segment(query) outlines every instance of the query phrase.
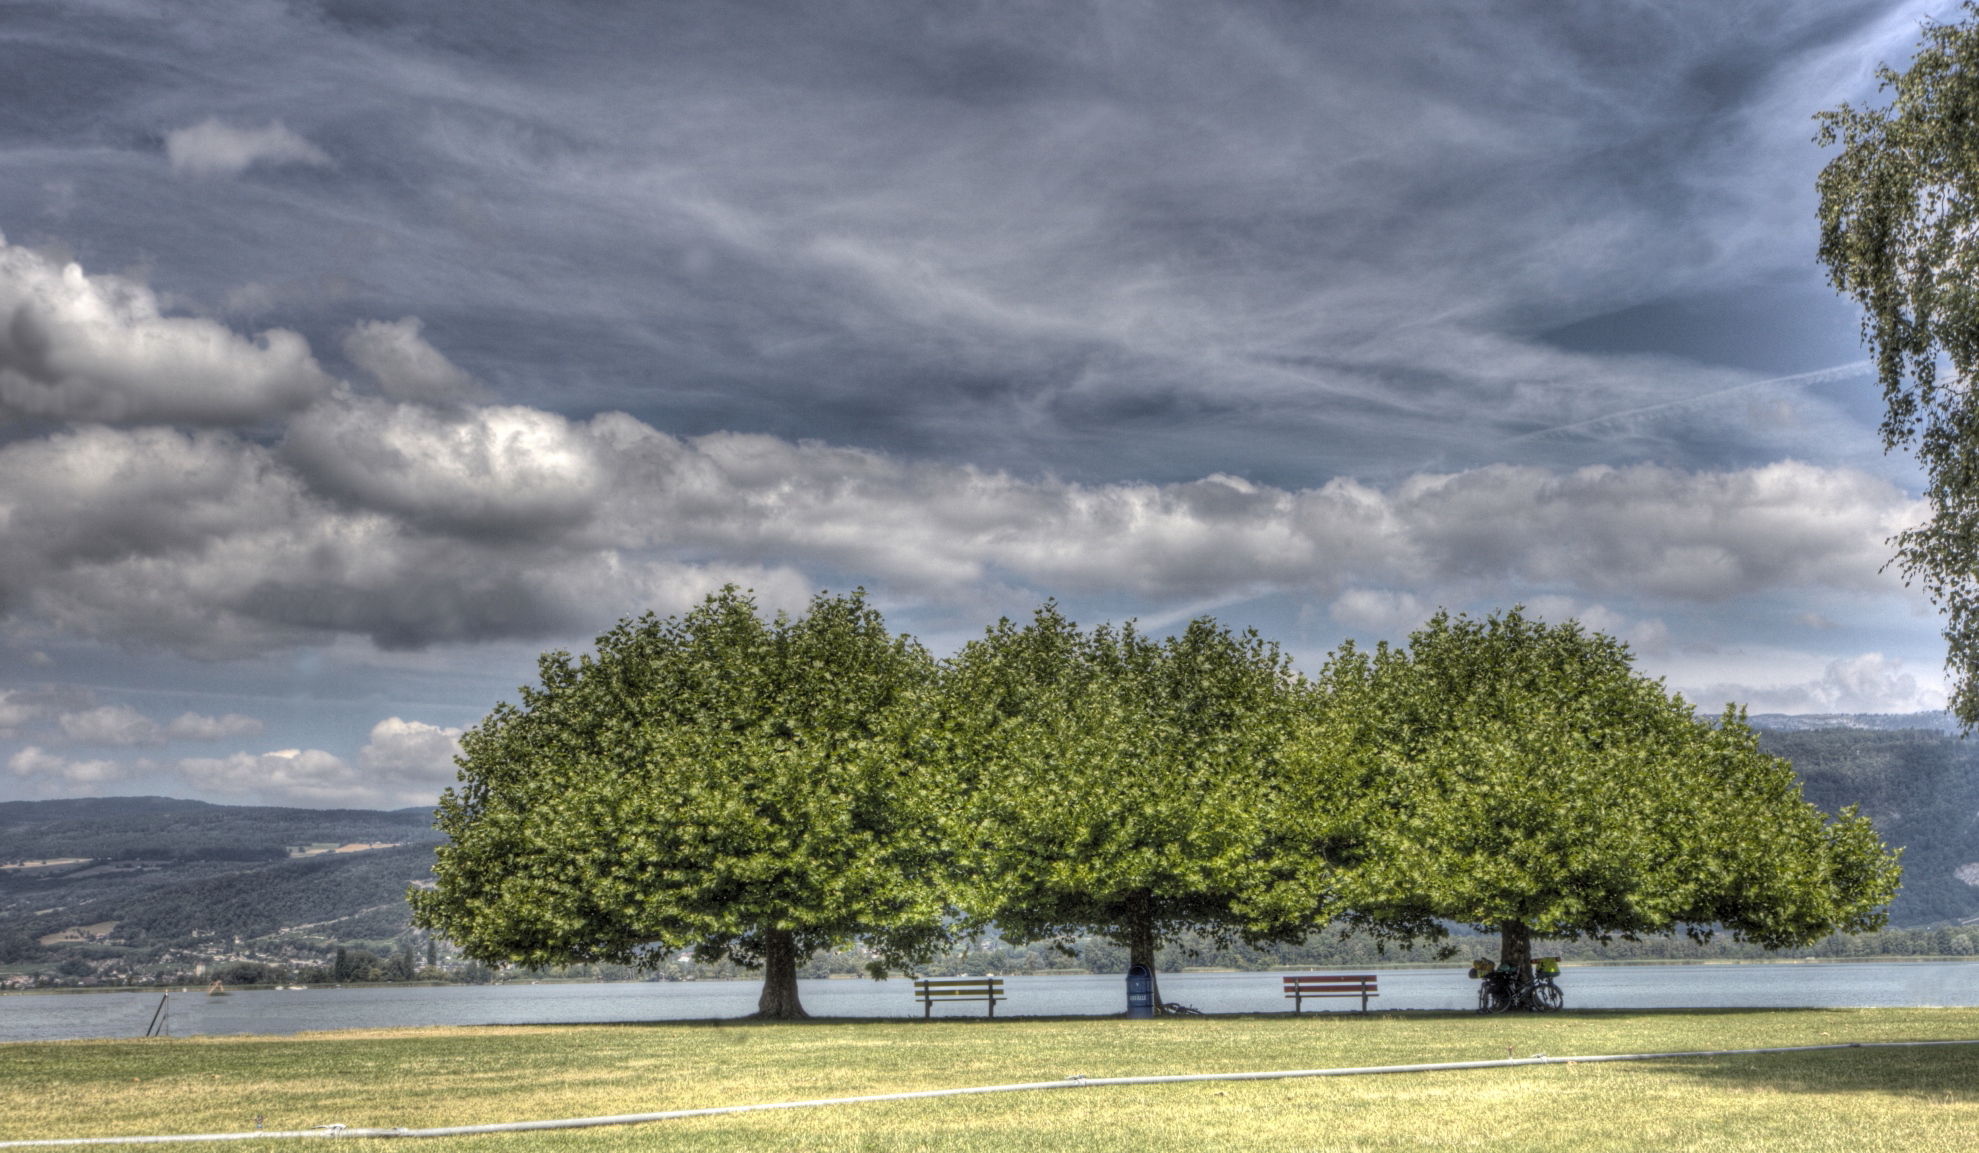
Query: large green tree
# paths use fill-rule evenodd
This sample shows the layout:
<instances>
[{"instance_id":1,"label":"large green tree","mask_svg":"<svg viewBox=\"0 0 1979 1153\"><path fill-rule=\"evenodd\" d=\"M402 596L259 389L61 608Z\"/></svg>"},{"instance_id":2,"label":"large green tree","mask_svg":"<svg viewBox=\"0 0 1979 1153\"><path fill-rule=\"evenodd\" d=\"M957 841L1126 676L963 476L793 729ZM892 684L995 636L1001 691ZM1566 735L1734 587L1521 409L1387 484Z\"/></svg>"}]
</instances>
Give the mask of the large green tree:
<instances>
[{"instance_id":1,"label":"large green tree","mask_svg":"<svg viewBox=\"0 0 1979 1153\"><path fill-rule=\"evenodd\" d=\"M703 961L726 957L764 970L761 1015L800 1018L796 966L814 950L862 939L874 949L879 972L924 959L943 937L942 859L930 813L943 799L920 775L929 763L907 757L916 695L929 685L933 662L909 637L893 635L861 595L816 597L805 616L765 621L749 596L730 587L681 618L627 620L598 640L596 655L547 654L540 661L541 685L522 689L520 706L501 705L462 739L461 785L441 798L437 824L450 840L438 850L435 889L411 894L418 924L439 931L477 960L542 965L594 961L655 965L666 951L690 947Z\"/></svg>"},{"instance_id":2,"label":"large green tree","mask_svg":"<svg viewBox=\"0 0 1979 1153\"><path fill-rule=\"evenodd\" d=\"M957 799L947 832L974 913L1017 943L1099 933L1128 948L1130 963L1153 967L1162 941L1186 930L1218 938L1297 939L1322 918L1311 860L1285 850L1288 831L1274 785L1303 689L1276 648L1252 634L1236 635L1206 619L1194 621L1179 635L1159 642L1129 627L1082 630L1048 604L1021 628L1006 619L945 664L939 728L944 740L928 754L953 768ZM1302 834L1312 821L1292 822Z\"/></svg>"},{"instance_id":3,"label":"large green tree","mask_svg":"<svg viewBox=\"0 0 1979 1153\"><path fill-rule=\"evenodd\" d=\"M1530 959L1532 938L1601 939L1685 931L1701 938L1720 928L1769 948L1807 943L1833 932L1879 928L1899 875L1896 862L1865 819L1849 811L1830 821L1803 800L1789 764L1759 751L1753 734L1734 711L1710 725L1654 680L1635 674L1626 645L1571 622L1549 626L1513 610L1481 620L1439 614L1410 636L1407 649L1339 650L1316 680L1329 705L1331 755L1355 760L1377 803L1362 831L1367 843L1346 899L1365 915L1403 920L1441 918L1500 933L1501 960L1516 965Z\"/></svg>"},{"instance_id":4,"label":"large green tree","mask_svg":"<svg viewBox=\"0 0 1979 1153\"><path fill-rule=\"evenodd\" d=\"M1887 450L1913 445L1927 476L1928 521L1895 536L1897 562L1908 578L1917 581L1946 614L1947 665L1955 676L1950 708L1968 728L1979 723L1979 410L1974 391L1979 375L1979 7L1967 0L1962 22L1927 25L1912 64L1901 73L1884 66L1878 74L1891 99L1884 107L1842 106L1820 114L1819 143L1841 149L1818 176L1821 259L1834 286L1862 306L1862 335L1872 354L1886 404L1881 433Z\"/></svg>"}]
</instances>

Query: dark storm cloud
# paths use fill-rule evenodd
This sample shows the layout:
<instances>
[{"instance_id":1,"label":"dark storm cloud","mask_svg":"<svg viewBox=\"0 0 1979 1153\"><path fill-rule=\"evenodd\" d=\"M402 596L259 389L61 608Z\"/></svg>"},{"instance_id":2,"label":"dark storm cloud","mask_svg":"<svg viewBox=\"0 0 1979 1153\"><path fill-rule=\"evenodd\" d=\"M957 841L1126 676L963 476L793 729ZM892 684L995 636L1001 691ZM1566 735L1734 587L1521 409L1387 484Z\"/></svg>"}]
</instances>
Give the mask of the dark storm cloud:
<instances>
[{"instance_id":1,"label":"dark storm cloud","mask_svg":"<svg viewBox=\"0 0 1979 1153\"><path fill-rule=\"evenodd\" d=\"M1789 707L1920 708L1943 696L1903 662L1936 659L1931 621L1881 568L1890 536L1918 514L1904 460L1879 455L1874 382L1836 365L1860 359L1851 318L1814 274L1810 112L1873 93L1873 63L1899 59L1942 2L1396 3L667 4L89 0L0 10L0 741L0 790L165 789L321 803L417 803L446 779L454 737L549 644L571 644L625 612L677 610L729 579L791 608L821 585L870 587L895 622L944 645L1052 595L1086 619L1139 613L1151 629L1211 610L1295 639L1310 659L1353 629L1394 637L1439 605L1477 609L1518 601L1629 638L1678 684ZM210 736L213 756L156 752Z\"/></svg>"},{"instance_id":2,"label":"dark storm cloud","mask_svg":"<svg viewBox=\"0 0 1979 1153\"><path fill-rule=\"evenodd\" d=\"M1889 4L935 5L401 5L365 3L13 8L1 52L8 63L61 58L61 78L25 88L6 128L0 223L16 240L62 240L99 268L143 262L174 301L302 330L323 350L354 320L415 314L465 368L509 398L579 415L619 407L674 432L758 431L1084 477L1182 479L1221 468L1284 484L1381 474L1439 460L1480 431L1506 435L1737 382L1680 362L1625 365L1527 336L1691 290L1805 267L1811 149L1803 116L1837 96L1822 62L1892 20ZM1677 437L1629 448L1632 456L1693 465L1761 463L1781 449L1764 435L1699 448ZM200 130L209 145L201 175L167 165L167 144ZM1804 106L1789 120L1753 116L1782 94ZM1784 235L1734 221L1791 218Z\"/></svg>"}]
</instances>

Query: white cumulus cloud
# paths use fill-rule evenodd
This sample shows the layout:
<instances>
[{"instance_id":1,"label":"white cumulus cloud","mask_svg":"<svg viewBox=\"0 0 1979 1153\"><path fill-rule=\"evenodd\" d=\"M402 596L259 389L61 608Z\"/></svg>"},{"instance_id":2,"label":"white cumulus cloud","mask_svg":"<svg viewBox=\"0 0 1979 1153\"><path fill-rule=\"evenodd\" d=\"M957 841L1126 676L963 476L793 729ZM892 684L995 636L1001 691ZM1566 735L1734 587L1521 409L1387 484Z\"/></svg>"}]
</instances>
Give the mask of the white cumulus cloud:
<instances>
[{"instance_id":1,"label":"white cumulus cloud","mask_svg":"<svg viewBox=\"0 0 1979 1153\"><path fill-rule=\"evenodd\" d=\"M1810 713L1909 713L1944 709L1947 696L1940 685L1904 669L1904 661L1875 652L1830 661L1819 678L1803 682L1765 685L1712 684L1686 696L1701 702L1737 701L1755 712Z\"/></svg>"},{"instance_id":2,"label":"white cumulus cloud","mask_svg":"<svg viewBox=\"0 0 1979 1153\"><path fill-rule=\"evenodd\" d=\"M29 699L20 690L0 690L0 737L11 737L24 725L43 716L46 706Z\"/></svg>"},{"instance_id":3,"label":"white cumulus cloud","mask_svg":"<svg viewBox=\"0 0 1979 1153\"><path fill-rule=\"evenodd\" d=\"M378 722L370 732L368 741L358 754L359 766L377 776L410 785L425 783L443 786L454 781L457 770L453 759L461 752L458 742L462 729L403 720L395 716Z\"/></svg>"},{"instance_id":4,"label":"white cumulus cloud","mask_svg":"<svg viewBox=\"0 0 1979 1153\"><path fill-rule=\"evenodd\" d=\"M1423 622L1433 611L1433 607L1411 593L1396 590L1355 588L1345 591L1328 606L1328 611L1334 620L1349 626L1375 630L1385 634L1402 633Z\"/></svg>"},{"instance_id":5,"label":"white cumulus cloud","mask_svg":"<svg viewBox=\"0 0 1979 1153\"><path fill-rule=\"evenodd\" d=\"M30 745L15 752L7 762L9 769L16 777L38 779L43 782L85 786L120 781L133 772L129 766L103 759L85 760L73 759L45 751L38 746Z\"/></svg>"},{"instance_id":6,"label":"white cumulus cloud","mask_svg":"<svg viewBox=\"0 0 1979 1153\"><path fill-rule=\"evenodd\" d=\"M198 175L236 175L256 164L271 165L298 164L324 166L332 162L321 149L275 120L258 127L235 126L211 116L202 122L168 132L165 143L168 160L175 170Z\"/></svg>"},{"instance_id":7,"label":"white cumulus cloud","mask_svg":"<svg viewBox=\"0 0 1979 1153\"><path fill-rule=\"evenodd\" d=\"M162 746L170 740L211 741L257 735L264 731L264 725L257 719L233 713L215 717L188 711L162 725L127 705L117 704L61 713L57 718L58 725L69 740L78 743L119 747Z\"/></svg>"},{"instance_id":8,"label":"white cumulus cloud","mask_svg":"<svg viewBox=\"0 0 1979 1153\"><path fill-rule=\"evenodd\" d=\"M541 635L591 626L646 607L677 608L728 579L758 588L772 604L800 602L814 566L852 573L894 595L948 600L994 583L1055 593L1122 591L1169 603L1272 588L1337 601L1345 620L1386 620L1470 589L1534 589L1586 603L1610 596L1710 601L1781 589L1895 590L1880 570L1888 536L1917 515L1917 505L1891 484L1860 472L1789 462L1717 473L1644 466L1566 472L1505 466L1410 477L1384 489L1345 479L1294 491L1218 475L1187 483L1088 485L902 461L861 450L727 433L682 441L619 413L580 422L521 406L443 408L341 397L297 417L279 447L218 431L82 428L0 447L0 595L80 634L220 653L248 651L346 632L389 646Z\"/></svg>"},{"instance_id":9,"label":"white cumulus cloud","mask_svg":"<svg viewBox=\"0 0 1979 1153\"><path fill-rule=\"evenodd\" d=\"M728 580L754 587L771 606L801 603L819 570L850 575L892 598L962 604L991 587L1033 595L1128 594L1161 609L1276 591L1324 604L1344 623L1400 629L1433 604L1552 596L1589 612L1604 602L1721 601L1755 593L1814 588L1895 595L1884 543L1922 510L1894 484L1858 470L1786 460L1751 469L1689 470L1650 465L1562 470L1506 465L1410 475L1382 487L1343 477L1311 488L1280 488L1221 473L1179 483L1075 483L745 433L676 438L621 412L577 420L529 406L436 402L471 383L421 336L417 319L358 325L345 349L387 395L361 396L324 375L299 335L276 331L251 341L212 321L163 317L148 289L6 246L0 266L0 409L88 423L0 444L0 606L77 635L223 657L351 634L394 649L444 642L568 635L644 609L677 610ZM1645 650L1664 643L1654 619L1624 622ZM279 421L278 436L201 426Z\"/></svg>"},{"instance_id":10,"label":"white cumulus cloud","mask_svg":"<svg viewBox=\"0 0 1979 1153\"><path fill-rule=\"evenodd\" d=\"M421 337L422 322L415 317L406 317L396 322L364 321L355 325L343 339L342 350L347 358L374 379L385 395L402 400L438 402L462 400L480 391L474 379Z\"/></svg>"},{"instance_id":11,"label":"white cumulus cloud","mask_svg":"<svg viewBox=\"0 0 1979 1153\"><path fill-rule=\"evenodd\" d=\"M70 740L80 743L121 747L156 746L165 744L164 728L127 705L116 704L75 712L64 712L58 718L58 725Z\"/></svg>"},{"instance_id":12,"label":"white cumulus cloud","mask_svg":"<svg viewBox=\"0 0 1979 1153\"><path fill-rule=\"evenodd\" d=\"M182 740L213 741L260 735L264 730L263 721L233 712L214 717L187 711L174 719L165 726L164 733L168 738Z\"/></svg>"},{"instance_id":13,"label":"white cumulus cloud","mask_svg":"<svg viewBox=\"0 0 1979 1153\"><path fill-rule=\"evenodd\" d=\"M135 423L150 422L221 424L249 423L294 410L327 393L335 383L316 363L303 336L275 328L250 340L209 319L163 316L156 294L141 284L113 275L88 275L75 263L62 264L0 238L0 417Z\"/></svg>"},{"instance_id":14,"label":"white cumulus cloud","mask_svg":"<svg viewBox=\"0 0 1979 1153\"><path fill-rule=\"evenodd\" d=\"M278 803L293 803L314 806L374 806L397 807L431 803L453 776L451 761L459 731L391 717L375 725L355 765L321 749L282 749L257 754L242 752L225 757L179 759L177 769L194 789Z\"/></svg>"}]
</instances>

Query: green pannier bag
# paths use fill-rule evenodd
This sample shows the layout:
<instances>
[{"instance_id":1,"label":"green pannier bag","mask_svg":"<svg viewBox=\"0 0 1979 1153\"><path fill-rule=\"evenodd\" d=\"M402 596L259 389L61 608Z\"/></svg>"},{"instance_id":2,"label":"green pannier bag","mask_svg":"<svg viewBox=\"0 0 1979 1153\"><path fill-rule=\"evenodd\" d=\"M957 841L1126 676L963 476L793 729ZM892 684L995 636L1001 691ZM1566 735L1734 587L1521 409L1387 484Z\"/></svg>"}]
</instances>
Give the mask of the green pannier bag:
<instances>
[{"instance_id":1,"label":"green pannier bag","mask_svg":"<svg viewBox=\"0 0 1979 1153\"><path fill-rule=\"evenodd\" d=\"M1552 977L1560 974L1560 959L1556 957L1544 957L1534 959L1538 975Z\"/></svg>"}]
</instances>

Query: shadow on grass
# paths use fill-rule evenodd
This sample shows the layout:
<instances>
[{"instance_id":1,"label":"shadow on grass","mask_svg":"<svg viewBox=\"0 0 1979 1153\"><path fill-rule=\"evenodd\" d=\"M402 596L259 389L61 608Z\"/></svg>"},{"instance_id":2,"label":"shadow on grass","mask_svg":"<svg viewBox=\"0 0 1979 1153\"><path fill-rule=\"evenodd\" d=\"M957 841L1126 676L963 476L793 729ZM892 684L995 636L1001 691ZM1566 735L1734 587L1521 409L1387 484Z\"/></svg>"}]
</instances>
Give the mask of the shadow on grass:
<instances>
[{"instance_id":1,"label":"shadow on grass","mask_svg":"<svg viewBox=\"0 0 1979 1153\"><path fill-rule=\"evenodd\" d=\"M1979 1099L1979 1044L1903 1048L1862 1048L1814 1052L1709 1058L1681 1058L1651 1063L1715 1090L1736 1089L1815 1094L1879 1093L1920 1099L1970 1101Z\"/></svg>"},{"instance_id":2,"label":"shadow on grass","mask_svg":"<svg viewBox=\"0 0 1979 1153\"><path fill-rule=\"evenodd\" d=\"M1587 1020L1607 1022L1646 1018L1690 1018L1818 1015L1840 1011L1828 1007L1674 1008L1585 1009L1546 1014L1515 1013L1484 1015L1471 1010L1358 1010L1274 1011L1169 1015L1148 1021L1150 1027L1207 1022L1265 1021L1310 1022L1317 1025L1390 1021L1422 1022L1535 1023ZM754 1016L688 1019L642 1019L615 1021L529 1022L528 1027L559 1028L803 1028L825 1026L886 1026L939 1027L1122 1022L1130 1019L1124 1014L1039 1014L1005 1013L993 1018L957 1013L938 1017L856 1017L814 1016L793 1020ZM510 1022L487 1027L514 1028ZM1727 1043L1726 1048L1756 1047ZM1974 1030L1979 1033L1979 1017L1975 1017Z\"/></svg>"}]
</instances>

